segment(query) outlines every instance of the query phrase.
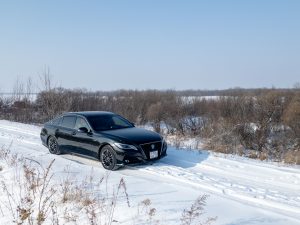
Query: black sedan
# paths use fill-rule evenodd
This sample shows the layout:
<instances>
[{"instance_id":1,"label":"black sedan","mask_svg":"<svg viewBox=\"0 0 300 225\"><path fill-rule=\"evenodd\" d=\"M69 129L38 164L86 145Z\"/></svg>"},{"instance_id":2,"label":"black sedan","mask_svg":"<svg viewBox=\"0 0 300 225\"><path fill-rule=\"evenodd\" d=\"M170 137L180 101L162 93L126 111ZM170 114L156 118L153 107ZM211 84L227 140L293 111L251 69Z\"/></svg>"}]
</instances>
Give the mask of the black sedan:
<instances>
[{"instance_id":1,"label":"black sedan","mask_svg":"<svg viewBox=\"0 0 300 225\"><path fill-rule=\"evenodd\" d=\"M66 113L44 124L40 134L42 142L49 150L51 154L73 153L99 159L105 169L114 170L125 164L145 161L156 160L166 156L167 145L162 136L157 133L144 129L135 127L134 124L119 115L110 112L96 111L91 112L74 112Z\"/></svg>"}]
</instances>

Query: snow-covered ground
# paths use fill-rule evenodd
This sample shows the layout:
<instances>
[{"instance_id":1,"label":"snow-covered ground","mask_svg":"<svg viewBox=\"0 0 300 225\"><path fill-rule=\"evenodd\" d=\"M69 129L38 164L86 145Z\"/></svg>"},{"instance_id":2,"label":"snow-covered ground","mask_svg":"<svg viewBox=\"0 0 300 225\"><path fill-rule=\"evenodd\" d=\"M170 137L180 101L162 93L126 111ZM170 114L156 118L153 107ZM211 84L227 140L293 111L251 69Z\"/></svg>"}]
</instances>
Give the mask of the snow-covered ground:
<instances>
[{"instance_id":1,"label":"snow-covered ground","mask_svg":"<svg viewBox=\"0 0 300 225\"><path fill-rule=\"evenodd\" d=\"M183 209L188 208L198 196L205 194L209 195L205 209L207 216L218 217L214 224L233 225L251 224L278 225L276 224L289 225L300 224L300 167L262 162L235 156L227 156L206 151L178 150L169 146L167 157L151 165L126 166L125 168L109 173L108 186L116 184L119 179L123 177L126 183L130 201L133 207L146 198L151 199L152 205L157 211L157 217L162 224L180 224L180 219ZM107 173L98 161L83 158L72 155L62 155L58 156L49 154L47 148L42 145L39 136L41 127L2 120L0 124L0 146L9 146L12 142L11 151L45 164L50 163L51 160L56 159L53 168L54 175L53 179L61 180L64 175L63 171L66 166L77 179L84 179L92 170L96 180ZM125 205L115 213L116 224L131 224L135 213ZM0 214L0 224L9 224L8 218ZM10 179L4 174L5 170L0 173L0 180Z\"/></svg>"}]
</instances>

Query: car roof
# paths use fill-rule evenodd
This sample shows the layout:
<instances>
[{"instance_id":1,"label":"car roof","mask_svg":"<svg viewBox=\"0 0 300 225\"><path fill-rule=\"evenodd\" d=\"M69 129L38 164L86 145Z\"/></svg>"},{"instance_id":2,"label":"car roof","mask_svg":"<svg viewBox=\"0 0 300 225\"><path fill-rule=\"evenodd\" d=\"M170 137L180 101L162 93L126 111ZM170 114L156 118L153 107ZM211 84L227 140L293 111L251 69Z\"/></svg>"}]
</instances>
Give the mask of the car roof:
<instances>
[{"instance_id":1,"label":"car roof","mask_svg":"<svg viewBox=\"0 0 300 225\"><path fill-rule=\"evenodd\" d=\"M63 116L72 115L79 115L87 117L92 116L108 115L114 114L114 113L106 111L83 111L79 112L68 112L63 114Z\"/></svg>"}]
</instances>

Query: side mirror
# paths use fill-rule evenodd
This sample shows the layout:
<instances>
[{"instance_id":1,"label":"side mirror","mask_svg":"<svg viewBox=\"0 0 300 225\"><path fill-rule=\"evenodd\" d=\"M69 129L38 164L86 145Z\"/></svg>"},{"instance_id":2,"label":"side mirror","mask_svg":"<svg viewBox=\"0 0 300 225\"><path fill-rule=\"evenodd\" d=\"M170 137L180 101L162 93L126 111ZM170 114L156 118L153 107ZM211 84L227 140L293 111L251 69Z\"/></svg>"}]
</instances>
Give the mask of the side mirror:
<instances>
[{"instance_id":1,"label":"side mirror","mask_svg":"<svg viewBox=\"0 0 300 225\"><path fill-rule=\"evenodd\" d=\"M81 127L77 130L80 132L84 133L88 133L90 131L85 127Z\"/></svg>"}]
</instances>

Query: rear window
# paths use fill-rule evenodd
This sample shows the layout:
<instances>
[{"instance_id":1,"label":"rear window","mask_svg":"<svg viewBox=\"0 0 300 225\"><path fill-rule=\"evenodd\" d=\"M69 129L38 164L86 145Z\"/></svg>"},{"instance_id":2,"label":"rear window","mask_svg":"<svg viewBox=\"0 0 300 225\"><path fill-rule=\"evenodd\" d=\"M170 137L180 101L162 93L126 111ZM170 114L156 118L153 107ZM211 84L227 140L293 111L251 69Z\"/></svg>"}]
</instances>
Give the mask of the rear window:
<instances>
[{"instance_id":1,"label":"rear window","mask_svg":"<svg viewBox=\"0 0 300 225\"><path fill-rule=\"evenodd\" d=\"M75 125L76 117L74 116L64 116L62 121L61 126L68 128L72 128L73 129Z\"/></svg>"}]
</instances>

